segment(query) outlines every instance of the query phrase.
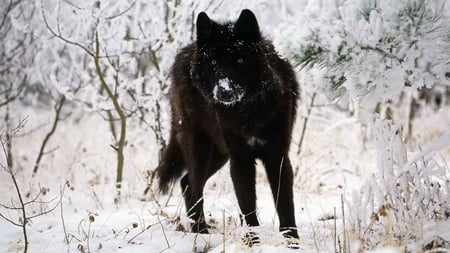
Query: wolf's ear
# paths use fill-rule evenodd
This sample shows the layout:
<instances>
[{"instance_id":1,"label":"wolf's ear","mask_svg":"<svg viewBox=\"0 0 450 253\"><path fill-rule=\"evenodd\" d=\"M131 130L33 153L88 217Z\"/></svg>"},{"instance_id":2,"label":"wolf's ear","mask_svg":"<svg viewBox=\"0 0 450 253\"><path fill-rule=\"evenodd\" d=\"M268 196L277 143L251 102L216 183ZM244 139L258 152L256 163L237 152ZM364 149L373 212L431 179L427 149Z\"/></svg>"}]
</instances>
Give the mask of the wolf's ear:
<instances>
[{"instance_id":1,"label":"wolf's ear","mask_svg":"<svg viewBox=\"0 0 450 253\"><path fill-rule=\"evenodd\" d=\"M245 40L252 42L259 42L261 39L261 35L259 29L258 23L256 18L252 11L251 11L247 9L243 9L238 19L235 24L235 29L238 34Z\"/></svg>"},{"instance_id":2,"label":"wolf's ear","mask_svg":"<svg viewBox=\"0 0 450 253\"><path fill-rule=\"evenodd\" d=\"M212 22L209 18L207 14L204 12L200 12L197 17L196 27L197 29L197 44L200 45L204 44L209 38L211 34L212 30Z\"/></svg>"}]
</instances>

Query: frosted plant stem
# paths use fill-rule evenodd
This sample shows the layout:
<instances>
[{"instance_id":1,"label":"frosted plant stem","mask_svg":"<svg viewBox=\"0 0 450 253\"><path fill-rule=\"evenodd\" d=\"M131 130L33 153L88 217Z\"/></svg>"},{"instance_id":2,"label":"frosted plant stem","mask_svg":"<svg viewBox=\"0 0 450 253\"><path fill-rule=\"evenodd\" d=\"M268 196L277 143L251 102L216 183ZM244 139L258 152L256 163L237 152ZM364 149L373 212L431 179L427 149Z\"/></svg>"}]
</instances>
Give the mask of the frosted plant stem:
<instances>
[{"instance_id":1,"label":"frosted plant stem","mask_svg":"<svg viewBox=\"0 0 450 253\"><path fill-rule=\"evenodd\" d=\"M334 207L334 219L333 236L334 252L336 253L338 252L337 247L337 220L336 211L336 207Z\"/></svg>"},{"instance_id":2,"label":"frosted plant stem","mask_svg":"<svg viewBox=\"0 0 450 253\"><path fill-rule=\"evenodd\" d=\"M317 93L314 92L311 97L311 100L303 123L302 130L298 146L298 150L297 155L300 155L302 150L302 146L303 144L304 138L306 131L309 118L311 114L312 109L314 106L315 98L317 94Z\"/></svg>"},{"instance_id":3,"label":"frosted plant stem","mask_svg":"<svg viewBox=\"0 0 450 253\"><path fill-rule=\"evenodd\" d=\"M342 213L343 231L343 248L344 252L350 252L348 251L347 250L347 234L346 230L345 215L343 194L341 194L341 199Z\"/></svg>"},{"instance_id":4,"label":"frosted plant stem","mask_svg":"<svg viewBox=\"0 0 450 253\"><path fill-rule=\"evenodd\" d=\"M314 105L315 98L317 93L314 92L312 95L309 107L308 108L307 113L304 120L301 133L299 142L298 146L297 157L298 157L301 155L304 138L305 136L308 123L311 113L312 109ZM297 176L299 171L299 167L298 166L296 167L295 176Z\"/></svg>"},{"instance_id":5,"label":"frosted plant stem","mask_svg":"<svg viewBox=\"0 0 450 253\"><path fill-rule=\"evenodd\" d=\"M320 253L320 251L317 243L316 232L314 227L312 223L309 225L311 225L312 235L313 235L314 245L317 252L318 253Z\"/></svg>"},{"instance_id":6,"label":"frosted plant stem","mask_svg":"<svg viewBox=\"0 0 450 253\"><path fill-rule=\"evenodd\" d=\"M65 188L63 188L63 189L60 194L61 194L61 200L59 204L60 204L60 214L63 228L64 234L64 241L68 246L69 244L69 238L66 227L65 222L63 210L62 197L64 193ZM65 186L67 186L68 183L67 182Z\"/></svg>"},{"instance_id":7,"label":"frosted plant stem","mask_svg":"<svg viewBox=\"0 0 450 253\"><path fill-rule=\"evenodd\" d=\"M223 248L222 252L224 253L226 252L226 248L225 244L226 240L226 223L225 214L225 210L222 210L222 215L223 229L223 233L222 238Z\"/></svg>"}]
</instances>

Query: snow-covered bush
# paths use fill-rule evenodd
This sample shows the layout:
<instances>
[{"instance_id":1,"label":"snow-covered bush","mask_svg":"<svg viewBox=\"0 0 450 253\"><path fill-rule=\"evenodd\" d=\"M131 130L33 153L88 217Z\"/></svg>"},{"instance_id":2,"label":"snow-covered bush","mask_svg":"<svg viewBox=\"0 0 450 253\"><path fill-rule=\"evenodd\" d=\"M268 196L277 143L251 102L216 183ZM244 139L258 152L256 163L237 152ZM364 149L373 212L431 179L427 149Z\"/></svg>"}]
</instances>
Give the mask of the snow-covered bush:
<instances>
[{"instance_id":1,"label":"snow-covered bush","mask_svg":"<svg viewBox=\"0 0 450 253\"><path fill-rule=\"evenodd\" d=\"M318 4L308 4L304 12L282 26L276 40L279 49L298 66L301 83L305 86L326 94L332 98L339 98L341 102L352 101L369 110L359 111L362 122L368 124L376 145L377 169L359 191L355 192L348 204L347 221L352 238L359 240L365 249L373 249L379 246L403 246L425 240L425 228L432 224L448 221L450 213L450 185L448 180L449 172L446 158L441 159L435 151L450 143L450 136L444 135L436 144L432 144L426 152L417 151L418 157L408 157L407 147L403 141L405 136L409 136L420 89L438 87L445 98L450 79L448 78L450 53L448 2L443 0L340 0L336 1L322 1ZM395 124L386 117L374 116L380 104L392 103L386 115L394 113L401 114L402 120L395 119Z\"/></svg>"},{"instance_id":2,"label":"snow-covered bush","mask_svg":"<svg viewBox=\"0 0 450 253\"><path fill-rule=\"evenodd\" d=\"M448 17L443 14L444 6L449 3L444 0L340 0L336 1L327 1L321 9L317 9L317 5L281 28L277 40L281 51L294 61L301 69L303 83L323 92L334 98L339 97L346 97L357 100L365 107L374 108L379 102L397 101L402 93L409 93L423 87L431 88L435 85L448 85L450 79L446 75L450 70L448 63L450 56L448 35L450 30Z\"/></svg>"},{"instance_id":3,"label":"snow-covered bush","mask_svg":"<svg viewBox=\"0 0 450 253\"><path fill-rule=\"evenodd\" d=\"M377 152L377 171L368 180L359 192L354 192L349 204L349 210L353 210L347 217L349 228L365 249L372 249L378 246L396 246L407 247L410 252L418 252L413 248L417 247L416 242L425 244L427 229L431 225L443 223L450 227L450 183L448 179L450 171L445 159L440 159L434 153L450 143L450 134L443 135L436 141L428 145L425 149L414 156L408 158L401 136L401 128L388 121L377 119L374 121L375 137ZM442 239L450 241L450 237Z\"/></svg>"},{"instance_id":4,"label":"snow-covered bush","mask_svg":"<svg viewBox=\"0 0 450 253\"><path fill-rule=\"evenodd\" d=\"M67 95L70 99L97 111L106 112L113 110L113 104L100 84L92 55L95 51L96 37L98 35L100 63L106 82L117 98L128 116L135 116L156 132L158 141L162 140L164 131L161 126L162 112L167 110L167 106L164 102L169 80L168 74L175 50L192 38L192 30L183 29L192 23L193 12L196 5L177 1L154 1L86 2L75 5L62 1L44 1L42 7L42 16L39 21L43 36L51 36L51 39L45 42L45 49L37 56L37 60L42 67L42 81L47 77L47 85Z\"/></svg>"}]
</instances>

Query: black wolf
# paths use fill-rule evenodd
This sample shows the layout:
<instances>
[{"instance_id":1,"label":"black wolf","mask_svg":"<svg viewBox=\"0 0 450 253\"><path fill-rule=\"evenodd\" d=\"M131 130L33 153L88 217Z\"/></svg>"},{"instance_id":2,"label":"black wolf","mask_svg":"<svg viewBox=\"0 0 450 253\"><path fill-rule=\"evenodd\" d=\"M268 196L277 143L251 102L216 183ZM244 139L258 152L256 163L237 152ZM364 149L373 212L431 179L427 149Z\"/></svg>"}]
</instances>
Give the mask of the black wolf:
<instances>
[{"instance_id":1,"label":"black wolf","mask_svg":"<svg viewBox=\"0 0 450 253\"><path fill-rule=\"evenodd\" d=\"M260 159L264 165L274 198L280 223L280 231L284 231L286 236L298 238L294 214L293 193L293 175L288 153L296 110L298 84L290 64L278 56L272 44L261 35L255 15L249 10L243 10L236 22L221 24L211 20L204 11L197 16L197 41L183 48L176 57L172 69L172 85L169 93L172 111L170 140L157 169L160 191L167 192L169 184L186 173L181 180L187 213L195 222L192 226L193 232L208 233L203 210L203 189L206 181L229 160L232 179L242 215L249 226L259 226L256 211L255 175L255 159Z\"/></svg>"}]
</instances>

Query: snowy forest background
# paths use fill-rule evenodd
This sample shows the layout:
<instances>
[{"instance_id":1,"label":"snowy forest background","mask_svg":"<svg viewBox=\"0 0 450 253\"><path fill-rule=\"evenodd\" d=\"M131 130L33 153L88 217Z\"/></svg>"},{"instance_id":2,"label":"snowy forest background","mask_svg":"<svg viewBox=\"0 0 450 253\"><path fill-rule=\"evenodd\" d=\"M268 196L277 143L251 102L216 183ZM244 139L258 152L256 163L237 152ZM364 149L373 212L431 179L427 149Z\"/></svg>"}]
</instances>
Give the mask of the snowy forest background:
<instances>
[{"instance_id":1,"label":"snowy forest background","mask_svg":"<svg viewBox=\"0 0 450 253\"><path fill-rule=\"evenodd\" d=\"M263 33L273 41L279 53L295 66L302 91L291 147L291 159L295 173L294 188L300 252L450 252L450 86L450 3L446 0L266 0L245 1L131 0L126 1L2 0L0 4L0 131L2 148L0 158L0 252L282 252L291 250L279 231L273 202L263 170L257 169L258 214L262 227L252 229L260 235L261 244L248 249L240 237L251 228L241 227L238 209L227 166L210 179L205 189L205 209L209 223L215 225L210 235L190 234L178 183L168 196L159 195L153 181L153 171L168 137L170 116L168 103L169 71L177 50L195 39L195 16L204 10L215 20L234 21L244 7L255 11Z\"/></svg>"}]
</instances>

